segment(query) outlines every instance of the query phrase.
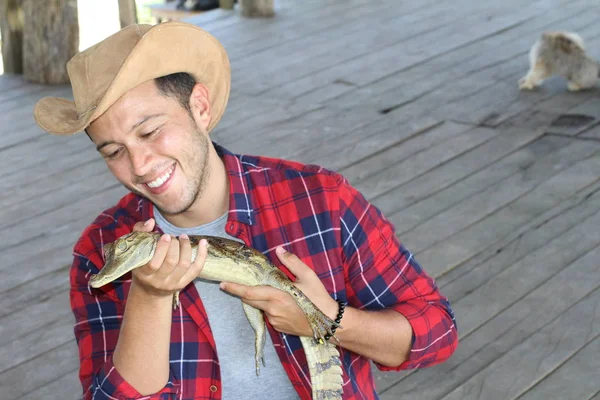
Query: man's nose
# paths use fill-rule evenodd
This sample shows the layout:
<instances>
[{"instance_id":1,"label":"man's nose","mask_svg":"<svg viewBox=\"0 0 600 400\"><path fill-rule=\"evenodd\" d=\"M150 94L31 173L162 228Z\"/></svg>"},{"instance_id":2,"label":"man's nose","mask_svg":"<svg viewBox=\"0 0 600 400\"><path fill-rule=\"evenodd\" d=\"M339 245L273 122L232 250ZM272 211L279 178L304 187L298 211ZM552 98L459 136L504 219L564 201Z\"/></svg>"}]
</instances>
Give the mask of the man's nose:
<instances>
[{"instance_id":1,"label":"man's nose","mask_svg":"<svg viewBox=\"0 0 600 400\"><path fill-rule=\"evenodd\" d=\"M150 170L152 166L151 159L151 152L144 148L144 146L137 146L129 150L129 154L132 172L135 176L142 177L147 174Z\"/></svg>"}]
</instances>

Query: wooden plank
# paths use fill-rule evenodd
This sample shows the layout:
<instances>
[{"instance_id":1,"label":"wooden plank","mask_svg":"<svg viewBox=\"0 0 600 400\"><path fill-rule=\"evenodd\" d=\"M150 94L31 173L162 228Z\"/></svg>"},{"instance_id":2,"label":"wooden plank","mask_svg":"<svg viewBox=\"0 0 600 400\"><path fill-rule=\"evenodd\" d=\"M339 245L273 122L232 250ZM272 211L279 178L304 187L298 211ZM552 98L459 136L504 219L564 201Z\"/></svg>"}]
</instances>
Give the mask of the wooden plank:
<instances>
[{"instance_id":1,"label":"wooden plank","mask_svg":"<svg viewBox=\"0 0 600 400\"><path fill-rule=\"evenodd\" d=\"M421 252L418 256L421 263L429 266L428 271L435 276L441 275L454 268L500 240L513 229L534 218L587 186L595 183L600 175L600 158L593 156L576 164L545 181L524 196L516 200L507 207L499 210L443 241ZM412 242L410 234L402 236L405 243L409 249L418 244Z\"/></svg>"},{"instance_id":2,"label":"wooden plank","mask_svg":"<svg viewBox=\"0 0 600 400\"><path fill-rule=\"evenodd\" d=\"M368 110L355 110L340 111L324 107L317 110L271 125L260 127L252 132L252 136L256 136L257 140L235 140L225 137L221 140L217 139L218 143L233 151L245 154L257 154L292 159L301 159L296 155L314 148L316 143L327 143L346 136L353 130L371 123L377 122L381 116ZM285 146L280 145L286 142Z\"/></svg>"},{"instance_id":3,"label":"wooden plank","mask_svg":"<svg viewBox=\"0 0 600 400\"><path fill-rule=\"evenodd\" d=\"M600 390L600 383L598 380L598 373L600 369L600 335L584 347L572 358L567 361L519 398L521 400L543 400L553 398L565 399L569 398L578 399L586 399L591 397Z\"/></svg>"},{"instance_id":4,"label":"wooden plank","mask_svg":"<svg viewBox=\"0 0 600 400\"><path fill-rule=\"evenodd\" d=\"M486 37L450 52L433 58L424 63L406 69L363 87L351 91L333 99L333 103L341 107L358 107L367 104L378 110L394 107L398 107L402 104L415 100L440 86L447 86L459 79L495 65L520 54L539 37L539 32L548 29L553 29L558 25L562 26L569 21L579 19L581 14L587 11L591 7L588 1L570 2L568 7L561 7L550 10L545 14L536 17L525 24L521 24L499 34ZM372 95L377 92L377 96Z\"/></svg>"},{"instance_id":5,"label":"wooden plank","mask_svg":"<svg viewBox=\"0 0 600 400\"><path fill-rule=\"evenodd\" d=\"M382 118L350 131L343 135L335 138L340 140L333 140L329 135L330 131L321 138L310 142L312 146L305 146L305 149L294 154L294 158L307 163L320 164L328 168L342 172L347 167L360 160L400 142L439 125L442 121L428 117L413 119L408 119L396 113L391 113ZM341 153L345 157L338 157Z\"/></svg>"},{"instance_id":6,"label":"wooden plank","mask_svg":"<svg viewBox=\"0 0 600 400\"><path fill-rule=\"evenodd\" d=\"M0 297L0 317L4 317L13 313L18 312L27 307L44 301L60 293L66 293L69 289L69 273L70 265L64 265L63 267L51 273L5 292Z\"/></svg>"},{"instance_id":7,"label":"wooden plank","mask_svg":"<svg viewBox=\"0 0 600 400\"><path fill-rule=\"evenodd\" d=\"M265 65L266 71L256 69L248 75L244 74L231 83L244 93L259 94L271 88L282 85L339 63L365 56L372 52L416 37L439 29L448 23L455 22L460 14L466 17L476 11L449 4L443 4L415 13L405 7L392 7L387 9L381 9L381 7L371 7L370 13L362 13L361 18L354 23L340 26L334 30L303 38L292 43L286 42L284 46L279 46L266 52L256 53L242 61L238 68L251 71L250 65ZM267 62L272 59L274 53L278 58L276 63ZM413 3L409 7L422 7L422 3ZM377 30L367 28L377 23Z\"/></svg>"},{"instance_id":8,"label":"wooden plank","mask_svg":"<svg viewBox=\"0 0 600 400\"><path fill-rule=\"evenodd\" d=\"M490 140L496 135L495 131L484 128L476 128L446 140L401 161L380 172L373 175L369 180L358 183L355 187L368 197L374 197L379 196L389 191L403 183L407 182L438 166L443 163L448 161L459 155L468 151Z\"/></svg>"},{"instance_id":9,"label":"wooden plank","mask_svg":"<svg viewBox=\"0 0 600 400\"><path fill-rule=\"evenodd\" d=\"M600 290L597 290L586 298L548 325L481 371L448 395L443 398L447 400L459 399L464 400L480 398L494 398L515 399L526 391L529 387L566 360L600 334Z\"/></svg>"},{"instance_id":10,"label":"wooden plank","mask_svg":"<svg viewBox=\"0 0 600 400\"><path fill-rule=\"evenodd\" d=\"M449 24L442 28L421 36L416 40L387 47L369 54L370 58L377 60L378 68L372 68L371 64L366 64L360 59L353 59L348 62L336 64L333 68L329 68L294 81L290 83L270 90L265 93L282 98L294 98L297 102L301 101L299 97L310 92L310 98L301 100L306 103L322 102L340 94L339 85L331 84L337 79L355 83L360 86L365 85L414 65L458 48L467 44L524 22L537 15L544 13L538 7L537 3L532 3L527 6L519 8L518 15L510 14L500 15L496 18L489 19L487 13L461 19L454 24ZM463 25L468 25L472 28L467 31L456 28Z\"/></svg>"},{"instance_id":11,"label":"wooden plank","mask_svg":"<svg viewBox=\"0 0 600 400\"><path fill-rule=\"evenodd\" d=\"M37 389L46 384L49 384L62 377L66 371L72 371L74 366L77 366L79 362L75 340L70 341L32 360L28 361L0 374L0 387L3 395L8 399L19 399L24 395Z\"/></svg>"},{"instance_id":12,"label":"wooden plank","mask_svg":"<svg viewBox=\"0 0 600 400\"><path fill-rule=\"evenodd\" d=\"M28 84L28 82L24 80L21 74L16 74L6 71L0 75L0 89L2 93L6 93L10 90L14 88Z\"/></svg>"},{"instance_id":13,"label":"wooden plank","mask_svg":"<svg viewBox=\"0 0 600 400\"><path fill-rule=\"evenodd\" d=\"M72 252L73 246L81 234L82 230L71 230L62 227L57 229L56 234L42 240L38 240L36 244L36 254L40 257L32 257L31 246L26 241L10 248L10 251L4 251L2 262L0 265L0 270L4 271L11 268L18 268L22 269L22 265L38 265L41 259L48 263L53 264L58 268L63 266L72 262ZM92 217L88 222L92 223Z\"/></svg>"},{"instance_id":14,"label":"wooden plank","mask_svg":"<svg viewBox=\"0 0 600 400\"><path fill-rule=\"evenodd\" d=\"M293 45L295 41L305 38L310 39L314 36L327 36L332 31L347 29L353 25L360 24L361 19L372 14L386 15L397 10L408 14L426 7L429 3L420 4L408 3L396 6L395 10L387 3L375 3L362 0L339 3L321 3L320 7L313 7L309 10L291 10L283 15L278 10L278 17L266 23L247 20L241 21L235 25L228 27L226 32L222 30L213 32L223 43L229 54L231 60L234 65L257 53L267 51L271 52L286 43Z\"/></svg>"},{"instance_id":15,"label":"wooden plank","mask_svg":"<svg viewBox=\"0 0 600 400\"><path fill-rule=\"evenodd\" d=\"M362 97L358 93L348 94L354 98L354 104L364 101L375 102L373 106L379 109L391 106L396 107L409 102L409 107L404 106L408 115L419 115L425 112L446 116L451 115L453 119L476 123L496 125L509 115L500 115L493 117L494 110L479 111L471 115L471 111L482 110L482 104L497 104L499 100L508 102L510 114L514 115L518 109L511 110L512 99L517 97L521 103L532 106L537 102L527 100L528 93L519 93L512 80L517 80L527 62L526 53L531 45L539 35L539 31L534 31L522 38L508 43L498 49L493 49L471 59L466 59L449 69L439 68L439 64L444 65L445 60L435 60L424 65L419 65L413 69L397 74L399 83L398 89L390 91L388 96L384 93L373 101L367 91ZM578 28L594 24L598 16L585 14L566 22L567 27ZM384 79L381 84L369 85L366 90L371 91L395 84L391 78L388 82ZM509 70L510 80L495 83L499 76L505 76ZM455 53L460 53L462 49L449 54L450 58ZM478 43L480 50L486 42ZM344 99L335 99L336 104L339 100L344 105ZM514 57L521 53L520 59Z\"/></svg>"},{"instance_id":16,"label":"wooden plank","mask_svg":"<svg viewBox=\"0 0 600 400\"><path fill-rule=\"evenodd\" d=\"M40 329L32 331L9 343L0 347L0 359L4 361L0 367L0 374L8 370L28 361L33 360L39 355L47 352L66 343L72 343L74 338L72 323L68 323L59 320Z\"/></svg>"},{"instance_id":17,"label":"wooden plank","mask_svg":"<svg viewBox=\"0 0 600 400\"><path fill-rule=\"evenodd\" d=\"M525 93L517 90L516 83L529 66L524 55L522 59L516 59L506 64L495 84L464 99L459 103L449 104L439 112L446 112L456 114L455 118L460 121L474 123L484 123L492 125L496 125L525 110L530 109L536 104L566 91L566 83L562 80L556 79L548 81L544 86L537 91ZM594 21L580 31L582 35L591 30L598 30L597 25ZM588 46L597 46L600 41L597 37L595 40L588 41ZM592 13L595 19L599 17L600 13ZM518 67L519 62L522 66L519 71ZM464 109L469 109L468 113L464 113Z\"/></svg>"},{"instance_id":18,"label":"wooden plank","mask_svg":"<svg viewBox=\"0 0 600 400\"><path fill-rule=\"evenodd\" d=\"M39 388L20 397L21 400L34 400L55 398L67 400L68 399L81 399L81 384L78 377L78 370L68 371L67 374Z\"/></svg>"},{"instance_id":19,"label":"wooden plank","mask_svg":"<svg viewBox=\"0 0 600 400\"><path fill-rule=\"evenodd\" d=\"M269 20L260 20L241 18L233 13L221 10L215 10L205 14L185 19L185 21L199 26L211 32L224 46L229 54L230 60L235 63L254 53L272 48L282 43L325 31L329 28L352 23L360 17L361 13L368 12L373 5L365 0L352 0L345 2L334 2L320 3L317 8L314 1L307 1L295 4L287 7L277 3L277 17ZM214 19L207 22L205 16Z\"/></svg>"},{"instance_id":20,"label":"wooden plank","mask_svg":"<svg viewBox=\"0 0 600 400\"><path fill-rule=\"evenodd\" d=\"M69 169L64 169L42 179L38 179L35 177L29 177L18 189L8 190L0 194L0 208L7 208L15 204L22 203L24 204L36 197L38 201L45 201L50 202L63 200L62 191L75 184L85 184L87 179L93 179L94 175L105 174L109 173L102 159L95 158Z\"/></svg>"},{"instance_id":21,"label":"wooden plank","mask_svg":"<svg viewBox=\"0 0 600 400\"><path fill-rule=\"evenodd\" d=\"M55 158L51 160L30 167L25 170L18 170L11 174L3 176L3 185L6 190L14 190L22 185L22 182L26 182L33 177L36 179L44 179L61 171L66 171L84 164L99 157L92 146L89 149L73 153L68 157Z\"/></svg>"},{"instance_id":22,"label":"wooden plank","mask_svg":"<svg viewBox=\"0 0 600 400\"><path fill-rule=\"evenodd\" d=\"M41 96L35 93L45 93L67 98L66 91L55 90L54 92L49 92L40 91L20 97L7 103L0 104L0 111L3 111L3 115L0 119L0 123L2 135L0 135L0 150L5 149L31 139L49 135L36 125L33 118L33 109L36 102Z\"/></svg>"},{"instance_id":23,"label":"wooden plank","mask_svg":"<svg viewBox=\"0 0 600 400\"><path fill-rule=\"evenodd\" d=\"M67 291L62 291L48 299L34 303L27 307L23 307L21 311L0 318L0 348L4 348L11 343L24 337L31 332L37 331L45 328L58 321L62 324L73 327L74 318L71 312L68 293ZM71 327L70 337L73 333Z\"/></svg>"},{"instance_id":24,"label":"wooden plank","mask_svg":"<svg viewBox=\"0 0 600 400\"><path fill-rule=\"evenodd\" d=\"M414 216L425 219L440 211L440 207L447 207L460 201L511 175L524 166L533 163L536 156L553 151L561 145L566 145L567 139L558 138L534 140L541 134L532 130L514 130L503 132L479 147L465 153L421 175L419 179L412 180L395 188L384 195L371 199L383 213L392 219L397 214L407 217L413 214L411 206L418 207L422 204L428 204L422 208L431 210L426 214L422 212ZM443 205L437 203L436 198L441 191L453 192L451 200ZM407 229L412 226L404 219L398 228ZM485 157L480 156L485 153Z\"/></svg>"},{"instance_id":25,"label":"wooden plank","mask_svg":"<svg viewBox=\"0 0 600 400\"><path fill-rule=\"evenodd\" d=\"M568 169L579 161L600 152L600 143L594 146L587 143L577 142L555 153L550 154L527 166L522 166L518 172L489 187L458 202L449 201L445 194L450 193L454 196L455 186L432 197L440 206L430 214L429 209L430 203L426 201L423 205L419 204L408 210L402 215L398 214L392 221L402 225L398 234L404 233L407 242L412 243L411 247L413 252L420 252L474 224L526 195L557 174ZM451 207L445 209L441 208L454 203ZM480 157L484 157L485 153L481 153Z\"/></svg>"},{"instance_id":26,"label":"wooden plank","mask_svg":"<svg viewBox=\"0 0 600 400\"><path fill-rule=\"evenodd\" d=\"M83 201L87 197L101 194L106 191L117 189L124 193L121 185L109 171L101 170L100 174L91 175L74 185L66 185L49 193L41 197L35 197L20 203L16 203L6 207L4 213L0 215L0 231L18 226L25 221L40 217L47 213L56 211L63 208L76 207L79 202ZM60 189L60 193L55 191ZM99 169L103 166L98 165Z\"/></svg>"},{"instance_id":27,"label":"wooden plank","mask_svg":"<svg viewBox=\"0 0 600 400\"><path fill-rule=\"evenodd\" d=\"M55 235L63 229L73 229L77 231L81 231L104 209L116 203L127 191L122 187L119 186L110 190L92 196L86 201L81 203L77 213L73 213L73 209L69 206L60 208L36 218L28 220L20 224L18 231L5 228L0 231L0 250L4 250L20 244L26 241L32 242L33 240L40 241L45 237Z\"/></svg>"},{"instance_id":28,"label":"wooden plank","mask_svg":"<svg viewBox=\"0 0 600 400\"><path fill-rule=\"evenodd\" d=\"M494 316L518 300L572 263L583 257L588 262L592 261L587 258L598 255L600 240L600 232L593 230L594 224L600 221L600 213L597 212L586 221L576 226L557 237L541 248L527 255L513 264L507 266L498 274L481 285L471 293L452 304L460 315L462 336L466 337L478 329ZM482 300L493 295L496 301L492 302ZM568 275L564 275L560 282L565 282ZM598 269L597 264L592 264L593 271ZM568 290L577 289L570 286ZM590 290L597 288L596 284Z\"/></svg>"},{"instance_id":29,"label":"wooden plank","mask_svg":"<svg viewBox=\"0 0 600 400\"><path fill-rule=\"evenodd\" d=\"M529 254L537 251L553 240L590 218L600 210L600 184L583 194L569 199L539 218L527 224L516 232L515 236L509 240L496 246L482 255L459 267L454 276L443 276L437 280L438 285L443 288L443 293L454 302L459 300L473 292L479 287L492 279L506 268L517 263Z\"/></svg>"},{"instance_id":30,"label":"wooden plank","mask_svg":"<svg viewBox=\"0 0 600 400\"><path fill-rule=\"evenodd\" d=\"M520 263L531 254L547 252L547 248L554 239L557 246L560 242L559 237L566 237L577 225L599 213L600 209L600 182L593 187L567 200L530 223L523 225L511 232L512 236L480 254L436 281L443 294L449 298L453 308L460 310L460 300L478 290L504 270ZM540 315L545 315L546 319L536 319L533 326L522 330L513 329L500 315L512 316L517 321L518 312L513 315L512 311L515 307L522 312L529 312L517 302L486 324L463 335L463 324L462 315L458 320L461 339L458 349L451 359L444 364L424 371L409 371L402 374L376 372L379 390L384 391L393 386L400 385L392 391L397 393L400 387L409 399L411 394L418 393L433 380L437 382L434 393L442 395L459 384L458 375L471 376L479 367L478 360L485 364L501 355L504 348L492 346L495 350L484 358L473 358L473 362L466 362L479 352L483 343L492 343L507 330L518 333L514 338L515 342L507 341L508 348L518 343L526 336L551 319L552 315L545 313L543 307L535 311ZM574 286L564 284L561 276L568 276L572 268L578 270L579 259L547 284L560 286L558 293L551 288L547 290L542 288L545 284L539 287L540 293L553 292L551 299L560 303L547 302L544 307L552 309L556 315L562 311L558 307L567 307L581 298L572 296L585 296L585 290L573 293L570 289ZM558 295L561 290L570 290L564 295ZM591 280L589 287L593 289L595 281ZM523 301L524 305L529 301L527 296ZM474 341L475 345L471 345L473 338L481 338ZM422 265L427 270L429 266Z\"/></svg>"},{"instance_id":31,"label":"wooden plank","mask_svg":"<svg viewBox=\"0 0 600 400\"><path fill-rule=\"evenodd\" d=\"M64 136L58 136L46 134L34 140L21 143L10 151L5 153L3 158L6 162L0 165L0 177L7 175L11 175L17 171L24 171L41 163L45 163L52 165L53 159L67 157L76 152L84 151L89 155L98 158L99 156L96 152L92 142L86 135Z\"/></svg>"},{"instance_id":32,"label":"wooden plank","mask_svg":"<svg viewBox=\"0 0 600 400\"><path fill-rule=\"evenodd\" d=\"M550 272L538 267L541 264L528 264L524 262L532 256L526 257L521 264L506 265L507 270L496 283L489 282L476 289L468 298L454 303L453 308L458 314L457 319L461 333L461 342L452 358L445 363L433 368L419 371L381 391L383 399L404 400L418 398L423 400L441 398L461 385L509 352L561 316L570 315L573 305L594 296L600 283L597 264L594 260L600 255L600 249L596 247L587 253L580 248L566 258L574 261L570 264L561 264L559 260L550 259ZM559 239L537 252L536 258L548 254L552 254L562 248ZM576 228L560 237L567 240L572 235L581 236L586 233ZM487 301L493 293L498 295L499 306L490 308L494 302ZM501 281L510 285L506 294L498 292ZM472 318L468 318L468 312L474 312L478 300L480 305ZM526 368L515 368L513 372L526 373ZM532 271L536 281L530 283L528 275ZM501 396L486 396L480 398L509 398ZM594 217L597 222L599 213ZM588 242L588 246L592 247L593 243ZM429 383L435 380L435 386ZM519 288L514 290L513 284Z\"/></svg>"},{"instance_id":33,"label":"wooden plank","mask_svg":"<svg viewBox=\"0 0 600 400\"><path fill-rule=\"evenodd\" d=\"M343 169L344 176L354 185L387 168L393 164L401 162L413 155L456 136L472 130L474 127L447 122L440 125L435 126L416 135L408 138L386 148L378 152L373 153L362 159L356 161L351 165Z\"/></svg>"},{"instance_id":34,"label":"wooden plank","mask_svg":"<svg viewBox=\"0 0 600 400\"><path fill-rule=\"evenodd\" d=\"M597 126L579 135L579 138L584 138L596 140L599 140L600 136L600 126Z\"/></svg>"}]
</instances>

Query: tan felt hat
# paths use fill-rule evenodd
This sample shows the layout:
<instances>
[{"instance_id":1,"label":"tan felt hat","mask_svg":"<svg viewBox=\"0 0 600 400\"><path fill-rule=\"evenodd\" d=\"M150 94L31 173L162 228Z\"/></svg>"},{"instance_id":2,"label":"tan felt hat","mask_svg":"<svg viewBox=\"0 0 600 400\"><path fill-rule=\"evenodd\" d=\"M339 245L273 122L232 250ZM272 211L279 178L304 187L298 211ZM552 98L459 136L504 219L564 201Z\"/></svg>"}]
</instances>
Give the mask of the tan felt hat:
<instances>
[{"instance_id":1,"label":"tan felt hat","mask_svg":"<svg viewBox=\"0 0 600 400\"><path fill-rule=\"evenodd\" d=\"M130 25L97 44L74 56L66 65L73 92L74 102L64 98L46 97L38 101L34 110L34 118L39 126L50 133L58 135L70 135L84 130L92 121L100 116L125 93L140 84L152 79L177 72L185 72L191 74L196 81L207 86L211 105L211 120L207 131L212 130L222 117L229 97L231 76L229 61L225 50L219 42L209 33L194 25L181 22L167 22L155 25Z\"/></svg>"}]
</instances>

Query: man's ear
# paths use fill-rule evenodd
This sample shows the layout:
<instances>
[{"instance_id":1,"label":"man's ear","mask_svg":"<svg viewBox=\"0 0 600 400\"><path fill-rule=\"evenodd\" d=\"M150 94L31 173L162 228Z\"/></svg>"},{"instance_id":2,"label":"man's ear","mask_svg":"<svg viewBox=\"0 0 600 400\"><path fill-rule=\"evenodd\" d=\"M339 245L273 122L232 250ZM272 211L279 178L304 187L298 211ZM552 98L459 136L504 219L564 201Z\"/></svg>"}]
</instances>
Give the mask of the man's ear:
<instances>
[{"instance_id":1,"label":"man's ear","mask_svg":"<svg viewBox=\"0 0 600 400\"><path fill-rule=\"evenodd\" d=\"M190 109L197 124L207 130L211 120L211 113L209 93L208 88L204 85L200 83L196 83L190 96Z\"/></svg>"}]
</instances>

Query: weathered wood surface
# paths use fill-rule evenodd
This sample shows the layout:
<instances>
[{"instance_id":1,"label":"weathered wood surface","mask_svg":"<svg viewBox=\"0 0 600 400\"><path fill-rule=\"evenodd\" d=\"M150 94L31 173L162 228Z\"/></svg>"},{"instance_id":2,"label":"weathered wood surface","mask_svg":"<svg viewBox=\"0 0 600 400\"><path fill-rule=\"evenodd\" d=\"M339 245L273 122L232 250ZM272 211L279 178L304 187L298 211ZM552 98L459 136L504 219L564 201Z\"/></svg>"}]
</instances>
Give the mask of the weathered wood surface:
<instances>
[{"instance_id":1,"label":"weathered wood surface","mask_svg":"<svg viewBox=\"0 0 600 400\"><path fill-rule=\"evenodd\" d=\"M135 0L118 0L119 13L120 25L122 28L127 26L133 24L137 23L137 13L136 4Z\"/></svg>"},{"instance_id":2,"label":"weathered wood surface","mask_svg":"<svg viewBox=\"0 0 600 400\"><path fill-rule=\"evenodd\" d=\"M79 46L79 26L76 0L47 0L42 3L34 0L23 0L24 27L23 32L23 77L28 81L45 84L60 84L69 82L66 66L67 61L75 55Z\"/></svg>"},{"instance_id":3,"label":"weathered wood surface","mask_svg":"<svg viewBox=\"0 0 600 400\"><path fill-rule=\"evenodd\" d=\"M494 399L598 398L598 312L600 305L600 107L598 89L580 93L567 93L564 81L553 78L536 91L525 93L517 91L517 79L527 72L529 48L543 30L570 29L582 34L592 55L600 58L600 15L595 0L540 0L527 3L459 0L398 2L393 0L302 1L276 0L274 19L249 19L222 9L195 15L190 21L212 32L227 47L232 63L232 92L227 110L212 139L234 151L295 159L340 171L396 225L398 235L449 298L457 317L461 343L454 356L446 363L420 371L375 372L381 399ZM47 95L70 97L69 87L29 84L17 75L0 76L0 242L0 391L3 399L78 398L77 357L67 290L71 248L83 228L102 210L110 206L126 192L109 173L84 134L62 139L40 132L30 114L36 100ZM562 114L584 114L592 119L580 126L551 125Z\"/></svg>"},{"instance_id":4,"label":"weathered wood surface","mask_svg":"<svg viewBox=\"0 0 600 400\"><path fill-rule=\"evenodd\" d=\"M2 41L2 53L3 71L6 73L12 73L19 74L23 73L23 28L24 20L22 4L22 0L0 0L0 30Z\"/></svg>"}]
</instances>

